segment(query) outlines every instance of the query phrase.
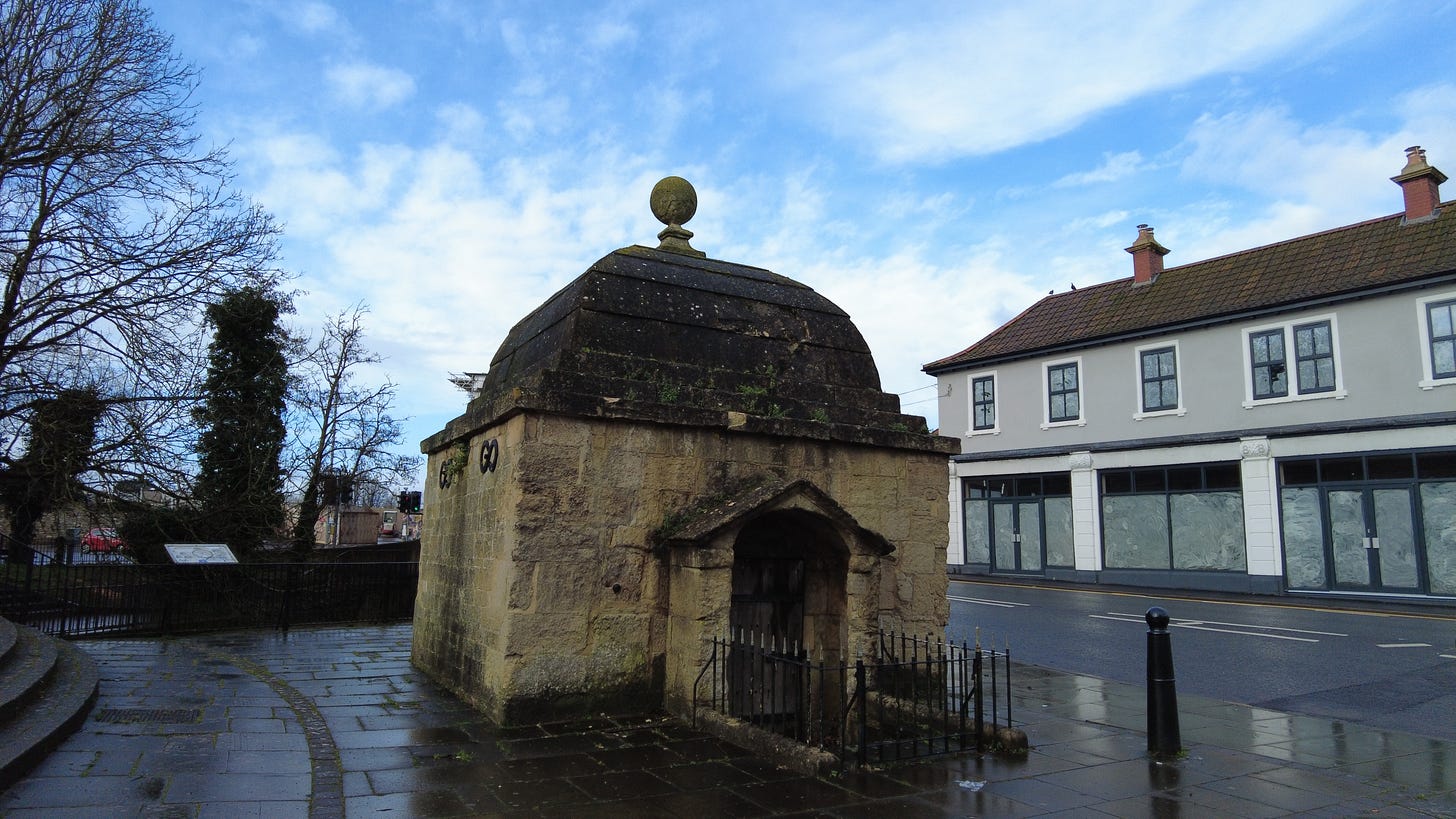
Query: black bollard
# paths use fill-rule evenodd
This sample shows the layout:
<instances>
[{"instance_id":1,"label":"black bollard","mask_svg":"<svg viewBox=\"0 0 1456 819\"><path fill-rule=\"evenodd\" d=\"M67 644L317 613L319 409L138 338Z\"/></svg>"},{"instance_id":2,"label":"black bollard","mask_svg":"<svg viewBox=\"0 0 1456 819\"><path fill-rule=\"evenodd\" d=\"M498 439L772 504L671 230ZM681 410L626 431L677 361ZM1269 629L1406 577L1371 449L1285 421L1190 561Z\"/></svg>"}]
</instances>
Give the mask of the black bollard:
<instances>
[{"instance_id":1,"label":"black bollard","mask_svg":"<svg viewBox=\"0 0 1456 819\"><path fill-rule=\"evenodd\" d=\"M1145 617L1149 627L1147 638L1147 720L1148 750L1151 755L1162 757L1174 756L1182 752L1178 716L1176 690L1170 635L1168 631L1169 615L1163 608L1154 606L1148 610Z\"/></svg>"}]
</instances>

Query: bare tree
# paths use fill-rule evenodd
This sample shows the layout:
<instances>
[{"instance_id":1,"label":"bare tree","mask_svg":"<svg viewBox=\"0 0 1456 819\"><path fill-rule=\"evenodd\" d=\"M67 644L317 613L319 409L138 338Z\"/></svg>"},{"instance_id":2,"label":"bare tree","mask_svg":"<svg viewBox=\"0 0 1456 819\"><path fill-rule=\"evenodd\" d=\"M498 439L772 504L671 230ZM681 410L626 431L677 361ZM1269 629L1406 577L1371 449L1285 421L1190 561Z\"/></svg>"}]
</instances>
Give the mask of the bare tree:
<instances>
[{"instance_id":1,"label":"bare tree","mask_svg":"<svg viewBox=\"0 0 1456 819\"><path fill-rule=\"evenodd\" d=\"M230 167L224 151L199 147L190 100L197 72L173 53L171 39L151 26L150 15L131 0L0 0L0 276L0 463L13 463L34 409L68 389L97 386L107 410L97 429L95 468L118 466L121 476L163 483L184 482L189 418L171 405L195 399L203 336L200 310L227 292L245 286L273 287L283 276L274 268L276 227L267 215L230 190Z\"/></svg>"},{"instance_id":2,"label":"bare tree","mask_svg":"<svg viewBox=\"0 0 1456 819\"><path fill-rule=\"evenodd\" d=\"M392 449L403 440L401 423L390 415L397 386L387 379L377 385L363 385L357 380L362 371L380 363L382 359L365 346L363 321L368 311L361 303L328 318L319 336L300 345L300 356L293 366L293 387L290 397L289 427L291 456L290 483L301 499L294 531L294 549L303 553L314 545L314 525L323 506L324 476L330 474L348 478L359 493L384 490L410 478L419 458L399 454Z\"/></svg>"}]
</instances>

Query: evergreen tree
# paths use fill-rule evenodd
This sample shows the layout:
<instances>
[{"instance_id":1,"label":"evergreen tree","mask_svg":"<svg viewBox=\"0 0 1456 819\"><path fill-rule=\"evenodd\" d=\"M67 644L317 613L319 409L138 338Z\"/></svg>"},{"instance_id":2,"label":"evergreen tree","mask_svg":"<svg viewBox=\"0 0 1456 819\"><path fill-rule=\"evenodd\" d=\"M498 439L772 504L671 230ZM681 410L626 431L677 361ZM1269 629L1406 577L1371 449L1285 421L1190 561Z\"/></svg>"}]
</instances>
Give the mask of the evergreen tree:
<instances>
[{"instance_id":1,"label":"evergreen tree","mask_svg":"<svg viewBox=\"0 0 1456 819\"><path fill-rule=\"evenodd\" d=\"M32 416L26 452L0 477L0 498L8 508L11 516L11 536L16 543L29 546L33 544L36 523L52 508L78 497L76 477L85 470L103 405L95 389L66 389L56 397L36 402ZM16 549L10 549L7 556L11 562L25 562L30 558Z\"/></svg>"},{"instance_id":2,"label":"evergreen tree","mask_svg":"<svg viewBox=\"0 0 1456 819\"><path fill-rule=\"evenodd\" d=\"M265 538L277 535L284 522L280 453L286 436L283 415L288 385L287 336L278 319L290 305L279 295L261 288L249 287L235 291L207 308L207 320L214 329L202 403L194 414L202 430L199 440L199 473L194 493L207 531L242 555L254 550Z\"/></svg>"}]
</instances>

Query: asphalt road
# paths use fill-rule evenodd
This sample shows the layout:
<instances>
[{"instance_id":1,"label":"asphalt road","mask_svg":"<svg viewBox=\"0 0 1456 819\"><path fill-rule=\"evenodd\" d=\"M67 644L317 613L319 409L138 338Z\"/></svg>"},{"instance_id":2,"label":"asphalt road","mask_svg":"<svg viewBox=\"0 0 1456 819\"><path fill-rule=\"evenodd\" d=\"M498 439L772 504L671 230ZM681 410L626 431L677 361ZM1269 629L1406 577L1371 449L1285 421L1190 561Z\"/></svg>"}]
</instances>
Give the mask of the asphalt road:
<instances>
[{"instance_id":1,"label":"asphalt road","mask_svg":"<svg viewBox=\"0 0 1456 819\"><path fill-rule=\"evenodd\" d=\"M1407 612L1354 610L1334 601L1307 602L1291 598L1217 600L1139 592L1090 590L1085 587L1028 586L991 580L968 582L953 580L950 585L951 616L947 634L952 640L973 640L978 626L983 645L1009 646L1014 660L1141 685L1146 678L1146 609L1156 605L1168 610L1178 692L1456 740L1456 610L1449 608Z\"/></svg>"}]
</instances>

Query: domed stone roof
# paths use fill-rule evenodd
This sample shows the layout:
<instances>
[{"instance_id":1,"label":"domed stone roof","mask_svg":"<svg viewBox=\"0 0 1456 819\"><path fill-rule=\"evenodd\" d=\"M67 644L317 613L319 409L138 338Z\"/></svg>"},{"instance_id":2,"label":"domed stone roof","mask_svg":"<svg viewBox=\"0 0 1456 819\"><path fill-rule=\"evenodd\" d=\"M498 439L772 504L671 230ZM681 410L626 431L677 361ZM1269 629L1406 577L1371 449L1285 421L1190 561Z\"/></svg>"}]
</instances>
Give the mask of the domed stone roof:
<instances>
[{"instance_id":1,"label":"domed stone roof","mask_svg":"<svg viewBox=\"0 0 1456 819\"><path fill-rule=\"evenodd\" d=\"M927 435L923 417L900 414L899 397L881 391L877 369L863 337L845 312L808 286L763 269L706 258L686 244L692 234L673 221L663 233L663 249L632 246L609 253L514 326L494 356L480 392L463 415L425 443L426 452L518 412L532 409L575 415L611 417L938 450L955 441Z\"/></svg>"}]
</instances>

